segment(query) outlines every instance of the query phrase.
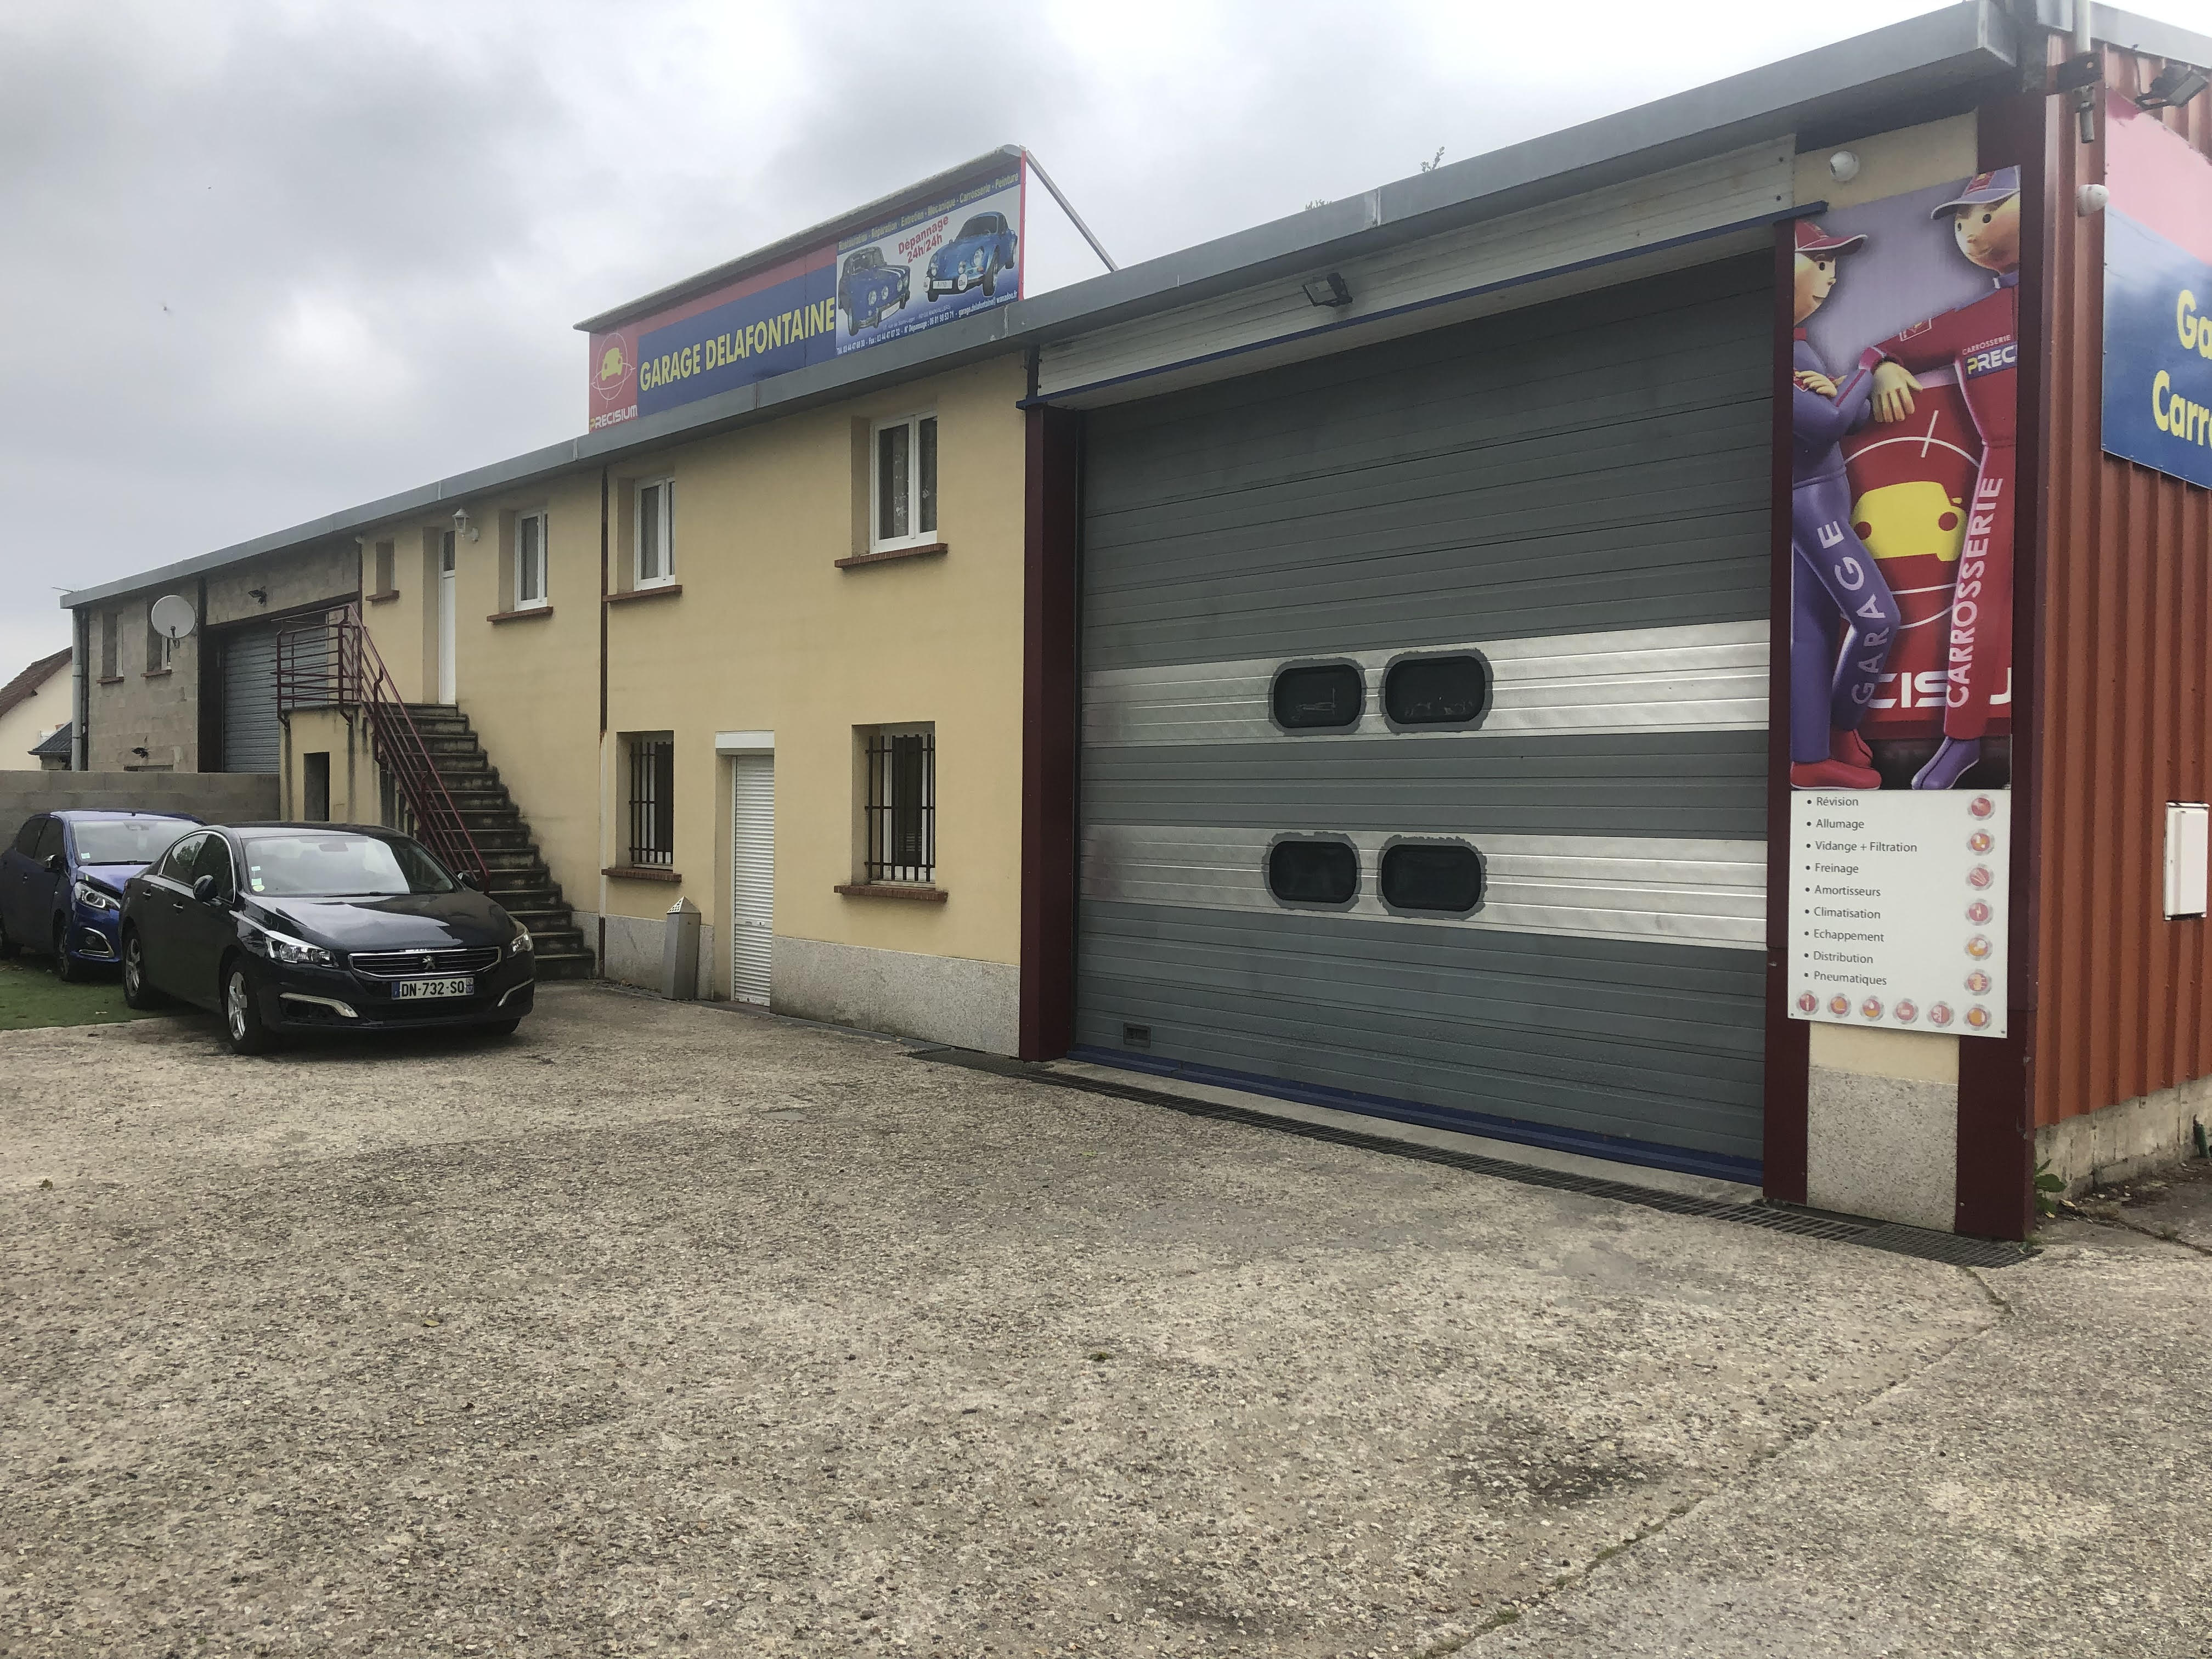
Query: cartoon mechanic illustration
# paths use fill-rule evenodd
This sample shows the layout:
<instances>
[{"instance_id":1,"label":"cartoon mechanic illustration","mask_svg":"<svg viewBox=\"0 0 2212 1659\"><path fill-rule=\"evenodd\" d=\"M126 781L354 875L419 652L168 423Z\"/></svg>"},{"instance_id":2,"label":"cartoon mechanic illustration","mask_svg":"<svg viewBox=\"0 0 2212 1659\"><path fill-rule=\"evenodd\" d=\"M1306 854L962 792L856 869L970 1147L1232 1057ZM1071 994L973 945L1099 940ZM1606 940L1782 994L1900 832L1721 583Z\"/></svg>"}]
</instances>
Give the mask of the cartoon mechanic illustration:
<instances>
[{"instance_id":1,"label":"cartoon mechanic illustration","mask_svg":"<svg viewBox=\"0 0 2212 1659\"><path fill-rule=\"evenodd\" d=\"M1802 326L1836 287L1840 257L1863 246L1864 236L1832 237L1809 219L1796 225L1792 533L1793 554L1790 726L1792 787L1877 789L1881 782L1859 727L1869 710L1897 632L1900 612L1887 581L1853 527L1850 492L1840 443L1866 420L1875 384L1871 363L1863 362L1839 386L1828 374Z\"/></svg>"},{"instance_id":2,"label":"cartoon mechanic illustration","mask_svg":"<svg viewBox=\"0 0 2212 1659\"><path fill-rule=\"evenodd\" d=\"M1873 416L1877 423L1894 423L1911 416L1921 385L1912 372L1953 367L1983 447L1950 605L1943 742L1911 781L1914 789L1949 789L1980 757L1995 700L2006 693L2009 678L2014 480L2016 477L2017 285L2020 253L2019 168L1975 174L1958 197L1935 210L1934 218L1950 214L1957 242L1966 259L1994 275L1990 295L1906 330L1862 354L1861 366L1873 370Z\"/></svg>"}]
</instances>

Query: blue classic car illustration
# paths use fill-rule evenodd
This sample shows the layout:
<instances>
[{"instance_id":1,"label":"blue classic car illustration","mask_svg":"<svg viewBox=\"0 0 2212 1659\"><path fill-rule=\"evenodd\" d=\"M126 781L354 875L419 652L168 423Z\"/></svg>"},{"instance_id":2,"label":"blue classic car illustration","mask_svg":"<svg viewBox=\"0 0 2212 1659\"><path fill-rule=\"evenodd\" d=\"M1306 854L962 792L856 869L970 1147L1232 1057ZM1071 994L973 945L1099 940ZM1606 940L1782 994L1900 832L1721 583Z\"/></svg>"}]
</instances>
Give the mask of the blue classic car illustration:
<instances>
[{"instance_id":1,"label":"blue classic car illustration","mask_svg":"<svg viewBox=\"0 0 2212 1659\"><path fill-rule=\"evenodd\" d=\"M909 266L887 264L880 249L872 246L862 247L846 257L839 278L838 305L848 314L849 333L858 333L861 328L878 325L884 311L905 308L910 299L911 276Z\"/></svg>"},{"instance_id":2,"label":"blue classic car illustration","mask_svg":"<svg viewBox=\"0 0 2212 1659\"><path fill-rule=\"evenodd\" d=\"M978 214L965 221L957 237L944 245L932 257L927 266L926 299L933 301L945 293L960 293L979 285L987 295L995 294L999 276L1013 269L1016 260L1018 239L1003 214L995 211Z\"/></svg>"}]
</instances>

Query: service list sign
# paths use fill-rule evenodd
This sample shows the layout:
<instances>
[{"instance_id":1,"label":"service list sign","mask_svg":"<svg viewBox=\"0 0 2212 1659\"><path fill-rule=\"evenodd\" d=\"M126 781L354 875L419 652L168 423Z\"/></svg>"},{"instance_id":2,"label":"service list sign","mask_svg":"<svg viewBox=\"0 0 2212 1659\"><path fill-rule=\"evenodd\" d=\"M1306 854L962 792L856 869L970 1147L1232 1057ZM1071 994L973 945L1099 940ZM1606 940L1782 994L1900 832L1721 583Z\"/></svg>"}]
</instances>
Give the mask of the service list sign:
<instances>
[{"instance_id":1,"label":"service list sign","mask_svg":"<svg viewBox=\"0 0 2212 1659\"><path fill-rule=\"evenodd\" d=\"M1829 1023L1991 1036L2005 1036L2009 793L2008 791L1801 791L1793 793L1789 967L1792 1016Z\"/></svg>"}]
</instances>

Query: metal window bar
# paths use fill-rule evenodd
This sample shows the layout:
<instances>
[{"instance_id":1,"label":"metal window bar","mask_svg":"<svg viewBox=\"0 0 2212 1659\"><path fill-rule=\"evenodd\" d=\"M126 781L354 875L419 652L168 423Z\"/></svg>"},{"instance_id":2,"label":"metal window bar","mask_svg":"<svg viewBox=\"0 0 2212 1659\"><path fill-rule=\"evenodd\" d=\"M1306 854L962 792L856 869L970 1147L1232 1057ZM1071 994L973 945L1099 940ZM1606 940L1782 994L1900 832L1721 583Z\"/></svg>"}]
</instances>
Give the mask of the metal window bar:
<instances>
[{"instance_id":1,"label":"metal window bar","mask_svg":"<svg viewBox=\"0 0 2212 1659\"><path fill-rule=\"evenodd\" d=\"M307 708L360 708L365 718L373 757L396 793L410 831L450 869L489 887L490 872L437 768L434 758L360 620L358 611L347 607L278 635L276 674L279 712Z\"/></svg>"},{"instance_id":2,"label":"metal window bar","mask_svg":"<svg viewBox=\"0 0 2212 1659\"><path fill-rule=\"evenodd\" d=\"M877 733L867 738L867 807L868 843L866 869L869 883L927 884L934 879L934 734Z\"/></svg>"},{"instance_id":3,"label":"metal window bar","mask_svg":"<svg viewBox=\"0 0 2212 1659\"><path fill-rule=\"evenodd\" d=\"M673 740L665 738L639 738L630 742L629 865L642 867L669 867L672 866L673 781Z\"/></svg>"}]
</instances>

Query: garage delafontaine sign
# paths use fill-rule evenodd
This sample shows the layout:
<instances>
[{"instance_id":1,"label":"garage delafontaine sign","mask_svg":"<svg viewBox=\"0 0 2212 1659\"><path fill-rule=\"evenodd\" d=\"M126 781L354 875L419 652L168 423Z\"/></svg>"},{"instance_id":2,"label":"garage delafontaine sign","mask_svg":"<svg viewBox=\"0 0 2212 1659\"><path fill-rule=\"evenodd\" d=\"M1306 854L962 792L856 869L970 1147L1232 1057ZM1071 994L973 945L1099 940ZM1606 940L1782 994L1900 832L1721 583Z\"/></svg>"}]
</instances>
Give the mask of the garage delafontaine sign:
<instances>
[{"instance_id":1,"label":"garage delafontaine sign","mask_svg":"<svg viewBox=\"0 0 2212 1659\"><path fill-rule=\"evenodd\" d=\"M1006 159L1000 167L896 207L860 228L668 306L591 334L587 358L589 426L595 430L672 408L936 326L1020 297L1023 284L1024 166Z\"/></svg>"},{"instance_id":2,"label":"garage delafontaine sign","mask_svg":"<svg viewBox=\"0 0 2212 1659\"><path fill-rule=\"evenodd\" d=\"M2106 277L2102 447L2107 453L2203 487L2212 488L2212 161L2126 98L2107 100Z\"/></svg>"}]
</instances>

